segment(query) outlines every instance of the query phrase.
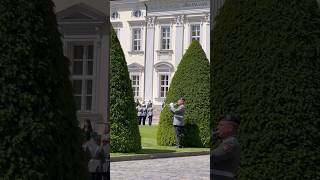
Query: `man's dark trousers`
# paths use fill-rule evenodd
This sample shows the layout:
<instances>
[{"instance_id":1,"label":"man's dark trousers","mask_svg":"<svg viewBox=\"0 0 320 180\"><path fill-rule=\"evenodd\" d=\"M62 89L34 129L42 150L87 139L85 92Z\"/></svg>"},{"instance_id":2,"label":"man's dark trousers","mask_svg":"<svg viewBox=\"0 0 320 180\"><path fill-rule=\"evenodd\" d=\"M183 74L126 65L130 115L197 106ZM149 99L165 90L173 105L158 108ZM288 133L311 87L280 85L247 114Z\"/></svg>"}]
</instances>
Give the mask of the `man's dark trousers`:
<instances>
[{"instance_id":1,"label":"man's dark trousers","mask_svg":"<svg viewBox=\"0 0 320 180\"><path fill-rule=\"evenodd\" d=\"M176 136L176 146L178 147L182 147L183 143L183 135L184 137L183 130L183 126L178 126L174 125Z\"/></svg>"}]
</instances>

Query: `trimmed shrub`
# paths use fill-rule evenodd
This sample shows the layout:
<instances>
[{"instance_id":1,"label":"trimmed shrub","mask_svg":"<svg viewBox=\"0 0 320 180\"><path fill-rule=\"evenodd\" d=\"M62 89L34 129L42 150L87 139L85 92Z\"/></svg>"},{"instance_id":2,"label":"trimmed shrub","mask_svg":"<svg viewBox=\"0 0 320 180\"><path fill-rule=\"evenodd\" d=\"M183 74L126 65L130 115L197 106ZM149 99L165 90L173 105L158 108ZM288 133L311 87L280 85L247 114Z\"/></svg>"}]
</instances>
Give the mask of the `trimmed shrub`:
<instances>
[{"instance_id":1,"label":"trimmed shrub","mask_svg":"<svg viewBox=\"0 0 320 180\"><path fill-rule=\"evenodd\" d=\"M286 0L282 1L274 0L245 0L237 1L227 0L216 19L216 23L213 34L213 55L211 65L211 87L212 97L211 102L212 122L222 113L235 113L240 115L242 119L239 131L241 149L241 164L237 178L242 180L259 179L318 179L320 170L318 163L320 159L318 140L320 139L319 127L320 117L320 29L320 19L319 8L315 0Z\"/></svg>"},{"instance_id":2,"label":"trimmed shrub","mask_svg":"<svg viewBox=\"0 0 320 180\"><path fill-rule=\"evenodd\" d=\"M209 116L209 72L209 62L199 42L197 41L193 41L184 55L171 82L169 90L166 97L165 104L169 104L171 102L175 102L179 97L183 96L185 99L185 114L184 118L185 122L185 132L184 145L192 147L208 147L210 143ZM175 145L175 134L173 126L173 115L170 111L168 106L165 106L160 115L160 121L157 136L157 143L160 145L164 145L168 146Z\"/></svg>"},{"instance_id":3,"label":"trimmed shrub","mask_svg":"<svg viewBox=\"0 0 320 180\"><path fill-rule=\"evenodd\" d=\"M131 82L124 54L119 41L113 29L112 28L111 37L110 64L111 75L110 86L110 116L111 132L110 131L111 142L110 143L112 152L136 152L141 150L141 139L136 116L136 111Z\"/></svg>"},{"instance_id":4,"label":"trimmed shrub","mask_svg":"<svg viewBox=\"0 0 320 180\"><path fill-rule=\"evenodd\" d=\"M62 43L58 31L53 2L40 0L19 0L15 1L3 0L0 3L0 99L0 177L15 179L86 179L87 166L84 152L81 147L81 132L76 117L71 84L69 80L69 61L63 55Z\"/></svg>"}]
</instances>

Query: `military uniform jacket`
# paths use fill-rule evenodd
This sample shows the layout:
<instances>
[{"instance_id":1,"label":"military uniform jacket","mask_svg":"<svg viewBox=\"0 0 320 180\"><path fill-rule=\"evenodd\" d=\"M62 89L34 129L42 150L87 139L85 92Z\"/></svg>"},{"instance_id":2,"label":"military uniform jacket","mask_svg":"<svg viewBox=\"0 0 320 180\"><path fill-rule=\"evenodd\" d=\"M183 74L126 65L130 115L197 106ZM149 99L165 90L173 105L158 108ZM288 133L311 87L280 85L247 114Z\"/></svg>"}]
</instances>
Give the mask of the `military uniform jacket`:
<instances>
[{"instance_id":1,"label":"military uniform jacket","mask_svg":"<svg viewBox=\"0 0 320 180\"><path fill-rule=\"evenodd\" d=\"M232 178L234 177L237 170L239 166L240 160L240 146L238 141L235 137L231 136L223 140L223 142L216 148L211 151L210 155L211 167L210 166L211 171L214 175L218 175L227 177Z\"/></svg>"},{"instance_id":2,"label":"military uniform jacket","mask_svg":"<svg viewBox=\"0 0 320 180\"><path fill-rule=\"evenodd\" d=\"M140 109L141 114L139 115L142 116L147 116L147 109L145 105L143 105Z\"/></svg>"},{"instance_id":3,"label":"military uniform jacket","mask_svg":"<svg viewBox=\"0 0 320 180\"><path fill-rule=\"evenodd\" d=\"M173 121L173 125L180 126L184 126L184 117L183 117L185 112L185 108L184 105L181 105L176 108L173 104L170 104L170 110L173 114L174 112Z\"/></svg>"},{"instance_id":4,"label":"military uniform jacket","mask_svg":"<svg viewBox=\"0 0 320 180\"><path fill-rule=\"evenodd\" d=\"M138 105L136 108L137 112L137 116L141 116L141 107Z\"/></svg>"},{"instance_id":5,"label":"military uniform jacket","mask_svg":"<svg viewBox=\"0 0 320 180\"><path fill-rule=\"evenodd\" d=\"M147 114L148 118L149 116L153 116L153 108L151 107L150 106L147 110Z\"/></svg>"}]
</instances>

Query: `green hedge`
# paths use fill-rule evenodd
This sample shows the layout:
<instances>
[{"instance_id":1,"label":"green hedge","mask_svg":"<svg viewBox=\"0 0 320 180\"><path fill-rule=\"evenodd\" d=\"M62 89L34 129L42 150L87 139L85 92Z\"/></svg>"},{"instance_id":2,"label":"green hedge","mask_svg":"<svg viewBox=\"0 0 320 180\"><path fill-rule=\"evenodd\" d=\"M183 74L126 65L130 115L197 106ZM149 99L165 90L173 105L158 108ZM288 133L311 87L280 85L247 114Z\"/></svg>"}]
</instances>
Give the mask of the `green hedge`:
<instances>
[{"instance_id":1,"label":"green hedge","mask_svg":"<svg viewBox=\"0 0 320 180\"><path fill-rule=\"evenodd\" d=\"M87 169L85 155L81 147L81 134L76 117L72 94L72 87L69 78L69 61L63 55L62 43L57 28L56 18L53 9L55 4L48 0L18 0L14 1L2 0L0 4L0 99L0 177L7 177L11 179L86 179L86 173Z\"/></svg>"},{"instance_id":2,"label":"green hedge","mask_svg":"<svg viewBox=\"0 0 320 180\"><path fill-rule=\"evenodd\" d=\"M209 62L199 42L197 41L193 41L187 51L184 55L171 82L169 90L167 94L165 103L175 102L178 98L182 96L186 99L185 104L185 146L202 147L207 147L210 145L209 120L209 79L210 67ZM162 111L160 115L160 121L157 136L157 143L160 145L166 145L168 146L175 145L175 134L172 123L173 119L172 120L173 115L169 110L167 105Z\"/></svg>"},{"instance_id":3,"label":"green hedge","mask_svg":"<svg viewBox=\"0 0 320 180\"><path fill-rule=\"evenodd\" d=\"M135 104L134 100L132 87L124 54L119 41L113 29L112 28L111 37L110 64L111 73L110 88L110 105L111 143L111 152L135 152L141 150L141 140L136 113Z\"/></svg>"},{"instance_id":4,"label":"green hedge","mask_svg":"<svg viewBox=\"0 0 320 180\"><path fill-rule=\"evenodd\" d=\"M212 49L213 53L211 64L211 89L212 95L211 104L212 120L216 120L220 114L230 112L239 114L243 119L240 126L241 160L241 166L237 178L241 180L260 179L318 179L320 170L318 165L320 161L319 144L320 135L319 131L320 113L320 25L319 8L315 0L243 0L237 1L227 0L216 20L216 24L212 35L213 39Z\"/></svg>"}]
</instances>

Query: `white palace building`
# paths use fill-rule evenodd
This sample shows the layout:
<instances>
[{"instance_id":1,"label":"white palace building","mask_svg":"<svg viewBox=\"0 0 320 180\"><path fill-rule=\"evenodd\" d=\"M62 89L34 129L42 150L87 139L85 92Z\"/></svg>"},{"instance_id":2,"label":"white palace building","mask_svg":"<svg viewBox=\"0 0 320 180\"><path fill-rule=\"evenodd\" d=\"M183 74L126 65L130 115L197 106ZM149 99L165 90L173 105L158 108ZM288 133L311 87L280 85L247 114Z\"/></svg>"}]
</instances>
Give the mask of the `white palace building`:
<instances>
[{"instance_id":1,"label":"white palace building","mask_svg":"<svg viewBox=\"0 0 320 180\"><path fill-rule=\"evenodd\" d=\"M132 84L134 96L141 101L152 101L154 105L161 105L165 98L172 78L183 56L193 39L199 40L206 54L208 59L210 59L210 0L116 0L110 2L110 21L117 34L126 58Z\"/></svg>"},{"instance_id":2,"label":"white palace building","mask_svg":"<svg viewBox=\"0 0 320 180\"><path fill-rule=\"evenodd\" d=\"M210 52L210 0L123 0L111 1L109 6L109 1L105 0L54 0L59 28L64 47L64 53L70 60L70 64L71 80L73 84L74 98L77 110L77 114L81 127L85 119L91 119L94 130L102 133L104 129L105 124L108 120L108 67L110 40L109 35L110 21L117 33L126 57L129 71L130 71L135 98L141 100L150 100L156 105L161 105L166 96L171 80L184 53L193 39L199 40L209 60ZM224 0L214 0L211 7L213 12L216 12L223 3ZM217 13L212 13L212 17Z\"/></svg>"}]
</instances>

